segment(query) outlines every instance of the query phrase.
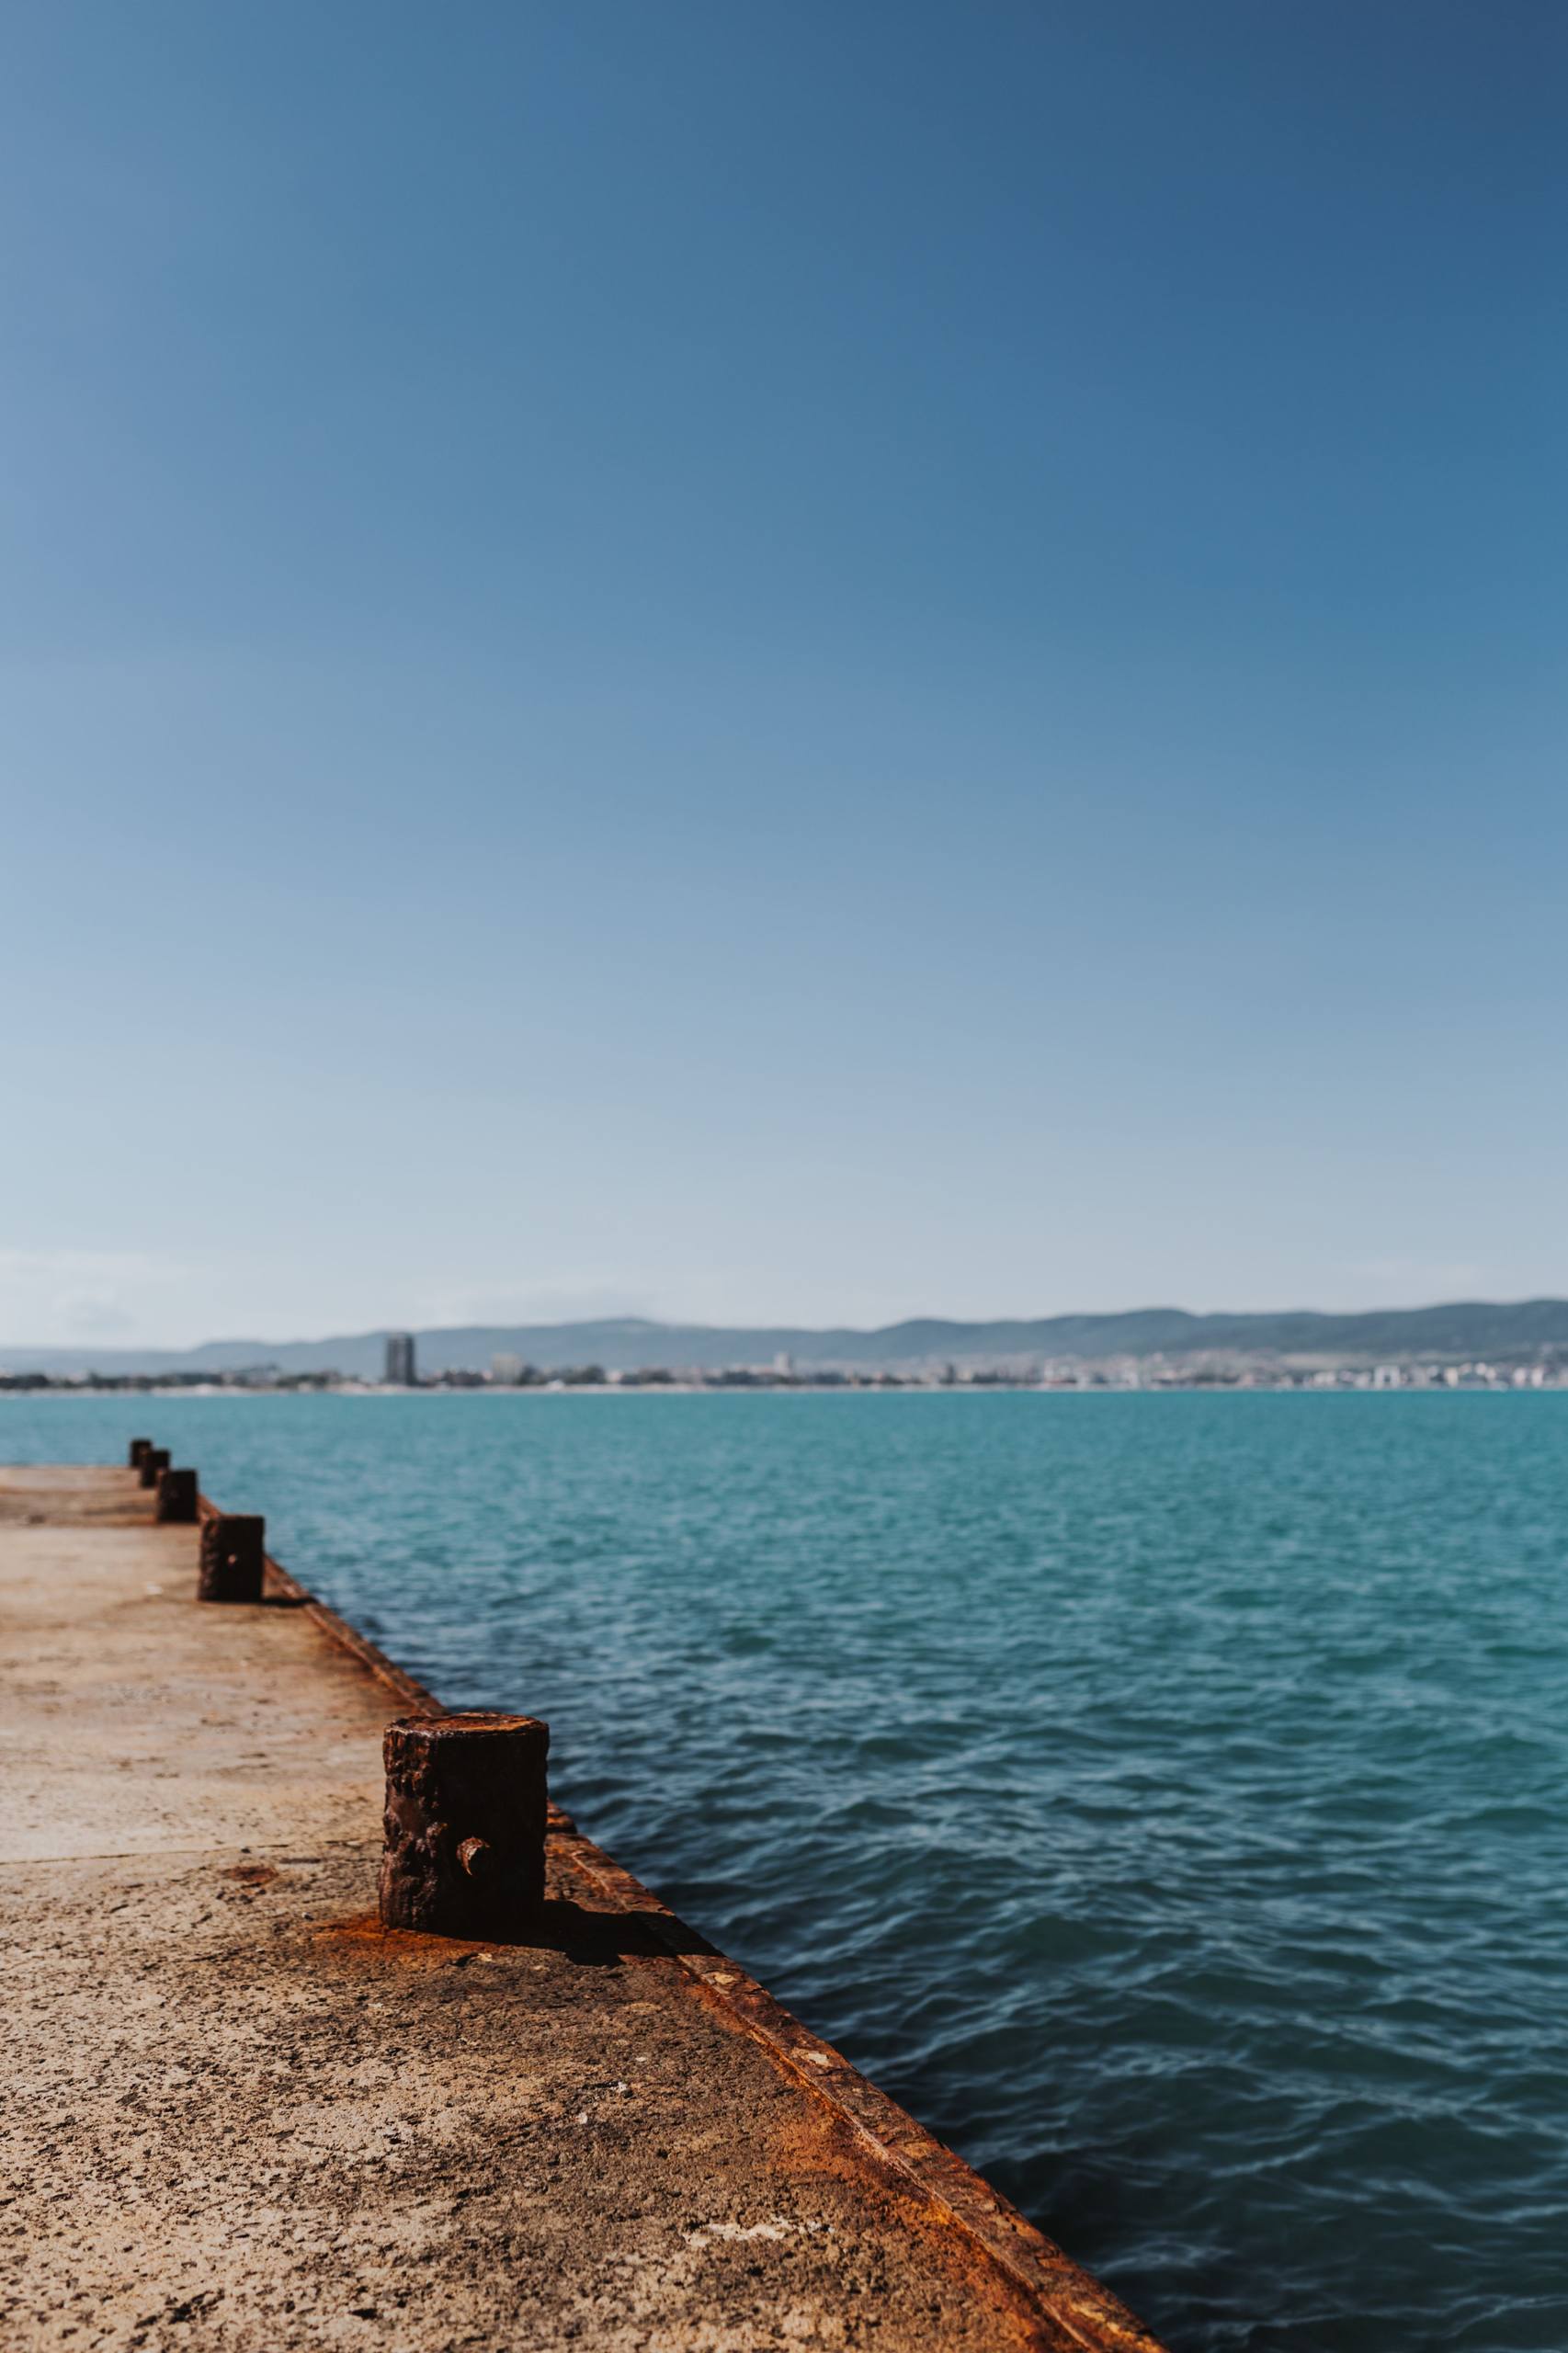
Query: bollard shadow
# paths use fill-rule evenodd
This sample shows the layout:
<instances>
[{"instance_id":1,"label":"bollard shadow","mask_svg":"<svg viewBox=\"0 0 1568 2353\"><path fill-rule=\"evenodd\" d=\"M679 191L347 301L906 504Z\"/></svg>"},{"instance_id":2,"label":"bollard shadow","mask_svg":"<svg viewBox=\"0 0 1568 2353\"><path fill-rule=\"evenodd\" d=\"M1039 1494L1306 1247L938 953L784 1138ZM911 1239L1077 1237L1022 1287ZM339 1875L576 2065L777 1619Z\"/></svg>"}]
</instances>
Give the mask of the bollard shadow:
<instances>
[{"instance_id":1,"label":"bollard shadow","mask_svg":"<svg viewBox=\"0 0 1568 2353\"><path fill-rule=\"evenodd\" d=\"M562 1896L547 1896L532 1918L510 1936L470 1938L385 1926L377 1911L318 1924L315 1935L379 1951L419 1968L468 1965L485 1952L552 1952L576 1967L613 1969L629 1961L670 1961L677 1955L697 1954L718 1958L715 1947L688 1930L671 1915L629 1907L618 1910L595 1909Z\"/></svg>"},{"instance_id":2,"label":"bollard shadow","mask_svg":"<svg viewBox=\"0 0 1568 2353\"><path fill-rule=\"evenodd\" d=\"M674 1949L710 1952L714 1949L683 1929L667 1915L624 1911L596 1911L565 1897L546 1897L534 1920L507 1941L509 1949L550 1950L582 1967L612 1967L628 1959L669 1959Z\"/></svg>"}]
</instances>

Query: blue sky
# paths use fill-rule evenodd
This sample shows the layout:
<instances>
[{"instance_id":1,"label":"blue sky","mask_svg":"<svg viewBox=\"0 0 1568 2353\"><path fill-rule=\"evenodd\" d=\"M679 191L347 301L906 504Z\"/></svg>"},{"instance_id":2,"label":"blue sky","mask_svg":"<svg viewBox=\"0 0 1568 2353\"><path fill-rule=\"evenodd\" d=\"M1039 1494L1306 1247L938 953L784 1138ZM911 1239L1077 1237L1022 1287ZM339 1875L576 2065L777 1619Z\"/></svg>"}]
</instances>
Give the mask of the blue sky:
<instances>
[{"instance_id":1,"label":"blue sky","mask_svg":"<svg viewBox=\"0 0 1568 2353\"><path fill-rule=\"evenodd\" d=\"M1563 700L1568 18L1550 4L899 5L272 3L265 9L25 0L7 13L0 99L4 523L0 544L6 1147L0 1168L0 1341L166 1340L619 1310L728 1321L1389 1302L1567 1290Z\"/></svg>"}]
</instances>

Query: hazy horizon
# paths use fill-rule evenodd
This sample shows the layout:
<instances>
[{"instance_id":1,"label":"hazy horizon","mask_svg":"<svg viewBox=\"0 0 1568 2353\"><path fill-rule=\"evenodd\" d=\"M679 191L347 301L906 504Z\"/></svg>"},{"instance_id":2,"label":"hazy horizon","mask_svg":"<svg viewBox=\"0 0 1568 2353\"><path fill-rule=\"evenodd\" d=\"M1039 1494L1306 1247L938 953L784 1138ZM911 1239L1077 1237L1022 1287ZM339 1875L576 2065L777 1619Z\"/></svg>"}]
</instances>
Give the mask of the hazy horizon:
<instances>
[{"instance_id":1,"label":"hazy horizon","mask_svg":"<svg viewBox=\"0 0 1568 2353\"><path fill-rule=\"evenodd\" d=\"M1460 1308L1494 1308L1504 1311L1568 1303L1550 1294L1530 1294L1515 1301L1446 1300L1394 1303L1373 1309L1326 1308L1296 1303L1262 1308L1190 1307L1168 1301L1142 1301L1131 1307L1056 1309L1034 1313L1017 1308L997 1315L947 1315L917 1311L871 1325L840 1318L807 1324L790 1318L735 1317L718 1320L676 1315L653 1317L604 1311L588 1315L533 1318L475 1316L443 1324L405 1324L381 1318L350 1329L208 1332L190 1339L119 1342L46 1342L0 1333L0 1370L6 1368L7 1351L17 1357L96 1354L106 1360L120 1354L186 1355L220 1347L317 1347L337 1342L358 1342L404 1330L432 1340L457 1334L573 1331L631 1325L655 1332L818 1336L832 1334L872 1337L910 1325L937 1324L960 1329L1082 1322L1096 1323L1139 1316L1178 1315L1197 1322L1308 1317L1337 1322L1367 1317L1420 1316Z\"/></svg>"}]
</instances>

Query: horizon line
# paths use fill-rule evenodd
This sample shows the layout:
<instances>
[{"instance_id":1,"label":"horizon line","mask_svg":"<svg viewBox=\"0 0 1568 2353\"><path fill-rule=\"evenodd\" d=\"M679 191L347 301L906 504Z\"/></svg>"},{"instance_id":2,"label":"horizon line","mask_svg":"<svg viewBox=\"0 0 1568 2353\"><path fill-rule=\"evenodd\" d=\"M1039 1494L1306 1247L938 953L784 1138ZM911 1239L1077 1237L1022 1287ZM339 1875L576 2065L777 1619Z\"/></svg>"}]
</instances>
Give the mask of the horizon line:
<instances>
[{"instance_id":1,"label":"horizon line","mask_svg":"<svg viewBox=\"0 0 1568 2353\"><path fill-rule=\"evenodd\" d=\"M381 1339L404 1332L418 1339L471 1332L556 1331L627 1326L648 1330L739 1335L762 1330L815 1337L838 1333L874 1338L916 1324L977 1327L1118 1321L1150 1315L1178 1315L1194 1322L1266 1320L1299 1316L1342 1321L1432 1313L1452 1309L1568 1306L1568 1298L1553 1293L1534 1293L1517 1299L1453 1298L1414 1304L1348 1308L1187 1308L1161 1302L1129 1308L1058 1310L1047 1313L962 1316L913 1313L879 1324L797 1324L757 1318L749 1323L722 1324L626 1313L525 1319L494 1317L441 1324L391 1323L289 1336L213 1336L193 1343L158 1340L0 1341L0 1358L6 1354L190 1354L210 1347L296 1347Z\"/></svg>"}]
</instances>

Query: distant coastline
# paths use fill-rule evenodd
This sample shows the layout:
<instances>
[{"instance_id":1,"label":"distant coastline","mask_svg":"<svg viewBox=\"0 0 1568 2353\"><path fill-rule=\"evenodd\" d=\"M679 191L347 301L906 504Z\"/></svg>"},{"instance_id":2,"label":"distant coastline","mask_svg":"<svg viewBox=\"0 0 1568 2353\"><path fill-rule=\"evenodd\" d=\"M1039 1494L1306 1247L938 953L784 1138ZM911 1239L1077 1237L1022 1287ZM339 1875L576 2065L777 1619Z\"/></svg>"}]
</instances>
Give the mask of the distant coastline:
<instances>
[{"instance_id":1,"label":"distant coastline","mask_svg":"<svg viewBox=\"0 0 1568 2353\"><path fill-rule=\"evenodd\" d=\"M518 1381L456 1371L410 1382L370 1381L324 1374L57 1376L0 1373L0 1397L136 1395L167 1399L311 1394L369 1398L478 1394L600 1396L734 1394L1034 1393L1120 1395L1161 1393L1449 1393L1463 1391L1540 1392L1568 1389L1568 1367L1538 1365L1503 1367L1482 1362L1463 1366L1353 1367L1301 1373L1273 1370L1224 1372L1196 1369L1113 1374L1092 1369L1026 1379L1009 1372L956 1372L952 1378L859 1374L778 1374L741 1368L704 1375L655 1370L623 1376L576 1367Z\"/></svg>"},{"instance_id":2,"label":"distant coastline","mask_svg":"<svg viewBox=\"0 0 1568 2353\"><path fill-rule=\"evenodd\" d=\"M677 1324L629 1317L548 1324L465 1325L402 1332L383 1329L303 1341L217 1340L187 1349L32 1346L0 1341L0 1383L11 1388L50 1385L287 1388L438 1385L453 1387L908 1387L1146 1388L1556 1386L1568 1382L1568 1300L1547 1297L1515 1302L1470 1302L1345 1314L1303 1311L1215 1315L1172 1308L976 1322L922 1317L872 1329Z\"/></svg>"}]
</instances>

